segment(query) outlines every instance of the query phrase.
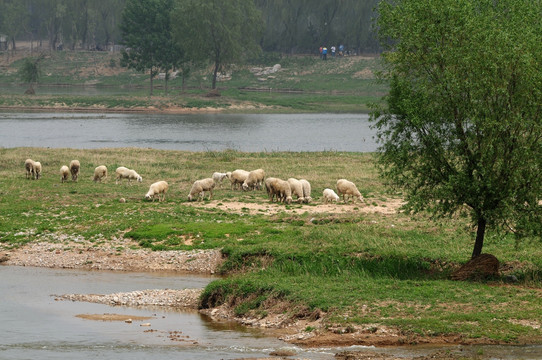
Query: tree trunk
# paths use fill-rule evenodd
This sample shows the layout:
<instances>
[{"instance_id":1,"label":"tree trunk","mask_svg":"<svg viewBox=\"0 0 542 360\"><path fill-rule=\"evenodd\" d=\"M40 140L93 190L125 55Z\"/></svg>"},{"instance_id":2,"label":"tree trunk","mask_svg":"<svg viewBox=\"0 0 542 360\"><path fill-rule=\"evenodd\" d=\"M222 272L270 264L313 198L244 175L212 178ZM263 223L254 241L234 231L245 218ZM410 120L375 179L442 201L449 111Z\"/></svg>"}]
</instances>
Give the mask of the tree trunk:
<instances>
[{"instance_id":1,"label":"tree trunk","mask_svg":"<svg viewBox=\"0 0 542 360\"><path fill-rule=\"evenodd\" d=\"M150 74L150 96L154 95L153 94L153 71L151 67Z\"/></svg>"},{"instance_id":2,"label":"tree trunk","mask_svg":"<svg viewBox=\"0 0 542 360\"><path fill-rule=\"evenodd\" d=\"M479 218L478 220L476 237L475 244L471 258L474 258L480 255L482 250L484 239L485 234L486 224L487 223L485 218Z\"/></svg>"},{"instance_id":3,"label":"tree trunk","mask_svg":"<svg viewBox=\"0 0 542 360\"><path fill-rule=\"evenodd\" d=\"M217 76L219 65L219 63L217 62L215 62L214 73L213 71L212 87L213 91L216 87L216 82Z\"/></svg>"}]
</instances>

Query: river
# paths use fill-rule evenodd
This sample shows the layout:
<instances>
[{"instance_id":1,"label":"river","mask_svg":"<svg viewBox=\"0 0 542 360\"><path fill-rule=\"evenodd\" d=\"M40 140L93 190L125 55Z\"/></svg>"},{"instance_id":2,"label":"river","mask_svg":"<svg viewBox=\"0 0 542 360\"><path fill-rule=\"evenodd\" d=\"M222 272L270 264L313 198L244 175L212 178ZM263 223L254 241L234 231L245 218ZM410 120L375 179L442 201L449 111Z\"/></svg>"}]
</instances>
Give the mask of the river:
<instances>
[{"instance_id":1,"label":"river","mask_svg":"<svg viewBox=\"0 0 542 360\"><path fill-rule=\"evenodd\" d=\"M89 149L111 147L140 147L170 150L207 151L219 151L227 149L252 152L269 151L330 151L373 152L378 148L374 138L375 132L370 126L368 114L198 114L84 113L0 112L0 147L8 148L29 146L38 147Z\"/></svg>"},{"instance_id":2,"label":"river","mask_svg":"<svg viewBox=\"0 0 542 360\"><path fill-rule=\"evenodd\" d=\"M168 273L135 273L8 266L0 266L0 351L0 359L57 359L61 358L80 359L98 358L107 359L164 359L168 358L189 359L227 359L251 357L268 357L271 351L290 351L303 358L310 359L330 359L334 353L328 349L304 350L266 335L262 331L241 326L231 322L214 322L195 311L184 311L160 308L133 308L81 302L56 301L54 296L69 293L90 293L101 294L150 289L166 289L202 288L214 278ZM75 316L81 314L121 314L133 316L150 316L151 319L129 324L122 321L100 321L83 319ZM174 340L170 338L173 332L183 337ZM139 325L148 322L152 325L146 328Z\"/></svg>"}]
</instances>

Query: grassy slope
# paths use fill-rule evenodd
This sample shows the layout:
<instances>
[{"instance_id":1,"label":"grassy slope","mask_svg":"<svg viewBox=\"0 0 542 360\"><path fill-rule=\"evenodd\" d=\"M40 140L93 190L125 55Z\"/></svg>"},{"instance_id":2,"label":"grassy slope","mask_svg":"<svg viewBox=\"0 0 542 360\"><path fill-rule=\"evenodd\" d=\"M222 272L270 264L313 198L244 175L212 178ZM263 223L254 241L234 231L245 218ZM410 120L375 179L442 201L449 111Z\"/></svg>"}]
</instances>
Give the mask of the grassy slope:
<instances>
[{"instance_id":1,"label":"grassy slope","mask_svg":"<svg viewBox=\"0 0 542 360\"><path fill-rule=\"evenodd\" d=\"M57 104L64 104L74 107L95 107L115 109L153 106L157 108L164 108L169 106L184 107L209 107L228 108L234 105L253 105L252 111L355 112L364 112L368 110L367 104L378 100L386 91L386 87L375 82L373 73L378 67L378 59L361 57L339 58L323 61L313 56L278 57L258 66L266 66L281 63L282 70L272 75L264 81L250 72L251 65L232 67L232 79L218 84L222 94L220 98L209 99L204 96L208 91L211 83L210 69L196 69L186 81L187 92L181 93L181 78L169 81L170 92L166 96L164 92L164 81L155 79L155 90L153 99L148 97L149 80L147 75L133 72L119 66L119 55L102 52L56 52L48 55L42 64L43 73L40 79L41 85L54 85L61 84L81 86L117 86L131 87L130 96L117 95L113 96L41 95L39 89L36 96L25 96L14 94L0 96L0 106L53 106ZM0 84L21 84L17 72L23 62L21 53L8 64L6 52L0 55L0 63L5 66L6 71L0 72ZM269 89L291 89L303 91L301 93L291 93L269 92ZM246 88L267 90L263 92L246 91ZM19 93L25 92L23 87Z\"/></svg>"},{"instance_id":2,"label":"grassy slope","mask_svg":"<svg viewBox=\"0 0 542 360\"><path fill-rule=\"evenodd\" d=\"M310 310L318 308L327 312L326 325L372 324L396 326L407 334L435 335L461 333L466 337L513 341L539 337L539 331L517 323L541 318L542 301L538 275L541 268L541 249L535 243L515 243L511 237L489 232L484 250L495 255L514 270L520 281L518 286L503 285L499 279L485 283L453 282L446 279L450 269L468 258L472 247L472 231L461 218L435 223L422 216L411 218L404 215L363 214L360 206L351 213L317 214L309 210L318 207L322 188L333 187L337 174L355 180L368 203L381 203L399 194L390 194L378 179L370 154L324 152L320 153L242 153L233 151L197 153L143 149L105 149L91 150L19 148L0 150L0 241L6 246L17 246L29 241L54 241L85 240L95 244L104 243L125 233L134 240L134 246L168 249L222 248L228 259L221 270L230 277L212 283L206 290L202 305L215 305L225 301L234 303L237 314L252 313L263 317L272 299L286 300ZM267 203L264 192L241 193L232 191L226 186L216 191L217 207L208 209L187 205L186 196L194 179L208 177L212 172L263 167L269 176L285 177L307 177L312 183L315 202L305 214L296 215L289 212L250 214L247 210L237 214L223 210L222 205L230 202ZM111 172L120 164L137 169L145 182L133 186L115 185L111 178L106 183L97 184L89 180L95 166L106 164ZM143 197L150 183L162 179L171 184L166 203L144 202ZM79 183L60 183L58 169L76 157L82 163L82 174ZM23 162L28 157L41 161L44 167L43 179L36 181L24 180ZM53 234L65 234L67 239L61 240ZM117 200L122 196L128 200L124 205ZM295 209L300 205L292 205L286 208Z\"/></svg>"}]
</instances>

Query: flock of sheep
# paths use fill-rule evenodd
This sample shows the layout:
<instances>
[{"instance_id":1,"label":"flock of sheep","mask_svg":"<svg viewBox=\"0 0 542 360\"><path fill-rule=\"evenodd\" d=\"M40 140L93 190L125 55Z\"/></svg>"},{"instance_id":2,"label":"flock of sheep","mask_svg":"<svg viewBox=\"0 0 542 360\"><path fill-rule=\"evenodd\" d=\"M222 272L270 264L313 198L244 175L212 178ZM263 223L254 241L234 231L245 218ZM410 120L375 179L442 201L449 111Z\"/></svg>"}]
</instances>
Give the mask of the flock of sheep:
<instances>
[{"instance_id":1,"label":"flock of sheep","mask_svg":"<svg viewBox=\"0 0 542 360\"><path fill-rule=\"evenodd\" d=\"M248 171L239 169L227 173L215 172L212 177L194 181L188 196L188 201L204 199L205 191L209 193L208 200L212 198L213 190L217 184L221 185L224 179L229 179L232 190L261 190L264 186L271 202L276 201L291 205L295 196L298 203L308 203L312 200L310 183L305 179L290 178L286 180L273 177L266 177L263 169ZM323 190L324 203L338 201L341 194L346 204L349 197L364 202L363 197L354 183L345 179L339 179L336 184L337 194L333 189L327 188ZM156 200L163 201L170 185L165 181L159 181L150 185L149 190L145 196L147 200ZM61 182L67 181L71 173L72 181L77 181L81 165L78 160L72 160L69 166L63 165L60 170ZM142 183L142 177L134 170L119 166L116 170L116 184L123 179L127 179L130 186L132 180ZM42 171L41 162L36 162L28 158L25 162L26 178L40 179ZM93 179L96 182L104 180L107 176L107 167L102 165L95 168Z\"/></svg>"}]
</instances>

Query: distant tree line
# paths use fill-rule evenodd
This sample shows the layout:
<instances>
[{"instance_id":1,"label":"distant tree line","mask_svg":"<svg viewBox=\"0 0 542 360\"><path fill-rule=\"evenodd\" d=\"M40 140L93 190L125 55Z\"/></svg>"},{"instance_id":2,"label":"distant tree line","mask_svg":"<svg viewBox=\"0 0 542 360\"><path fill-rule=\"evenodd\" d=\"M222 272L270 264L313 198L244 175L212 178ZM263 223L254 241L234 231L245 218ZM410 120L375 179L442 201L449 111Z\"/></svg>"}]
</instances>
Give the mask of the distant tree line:
<instances>
[{"instance_id":1,"label":"distant tree line","mask_svg":"<svg viewBox=\"0 0 542 360\"><path fill-rule=\"evenodd\" d=\"M120 32L119 28L121 17L121 13L125 5L125 0L0 0L0 33L8 36L10 49L16 49L18 40L35 41L48 40L48 45L51 50L68 49L100 49L109 44L114 44L120 42Z\"/></svg>"},{"instance_id":2,"label":"distant tree line","mask_svg":"<svg viewBox=\"0 0 542 360\"><path fill-rule=\"evenodd\" d=\"M293 54L298 53L316 53L321 45L329 46L343 44L348 49L357 53L379 51L379 46L372 32L373 9L379 0L254 0L255 7L261 12L263 28L259 44L264 51L273 51ZM126 0L0 0L0 33L8 36L10 49L16 49L18 41L40 41L46 39L51 50L70 49L101 50L112 44L119 44L123 42L121 28L122 13L126 5ZM227 0L223 0L223 5L227 7Z\"/></svg>"}]
</instances>

